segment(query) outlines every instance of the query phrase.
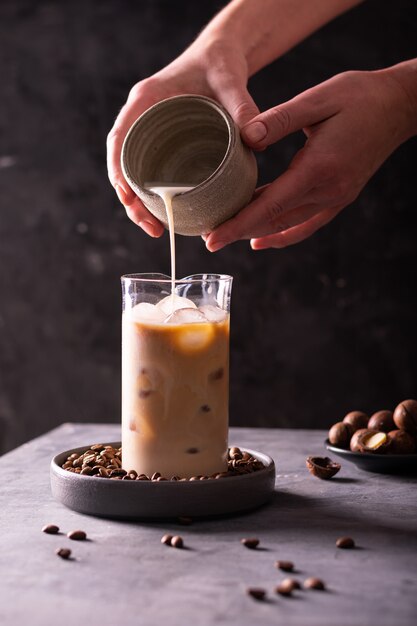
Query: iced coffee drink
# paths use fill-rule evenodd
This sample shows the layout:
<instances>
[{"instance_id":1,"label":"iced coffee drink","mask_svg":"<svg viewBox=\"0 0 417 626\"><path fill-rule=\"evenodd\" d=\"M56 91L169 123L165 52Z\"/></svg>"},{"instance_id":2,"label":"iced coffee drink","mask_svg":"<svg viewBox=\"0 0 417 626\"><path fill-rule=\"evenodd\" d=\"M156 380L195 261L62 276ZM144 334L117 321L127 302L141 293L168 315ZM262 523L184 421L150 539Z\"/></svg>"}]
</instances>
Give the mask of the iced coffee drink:
<instances>
[{"instance_id":1,"label":"iced coffee drink","mask_svg":"<svg viewBox=\"0 0 417 626\"><path fill-rule=\"evenodd\" d=\"M123 278L124 302L122 341L122 432L123 468L152 476L156 471L169 480L173 476L188 477L200 475L210 475L226 470L228 419L229 361L229 308L231 277L216 275L200 275L176 282L175 293L170 292L171 284L169 278L130 275Z\"/></svg>"}]
</instances>

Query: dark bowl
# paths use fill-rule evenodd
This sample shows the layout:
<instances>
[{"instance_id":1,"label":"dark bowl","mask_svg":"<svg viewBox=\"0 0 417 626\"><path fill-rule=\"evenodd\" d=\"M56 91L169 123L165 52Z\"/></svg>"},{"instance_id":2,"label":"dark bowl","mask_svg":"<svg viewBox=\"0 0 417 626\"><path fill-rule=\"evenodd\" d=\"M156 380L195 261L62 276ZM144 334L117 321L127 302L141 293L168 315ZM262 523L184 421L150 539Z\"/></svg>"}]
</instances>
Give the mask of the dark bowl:
<instances>
[{"instance_id":1,"label":"dark bowl","mask_svg":"<svg viewBox=\"0 0 417 626\"><path fill-rule=\"evenodd\" d=\"M260 452L242 448L264 464L265 468L249 474L218 479L180 482L174 481L133 481L111 480L67 472L61 466L70 454L75 453L80 454L90 446L85 446L61 452L52 459L50 472L52 495L59 501L75 511L100 517L120 519L157 519L183 517L207 517L234 514L259 507L271 499L275 486L275 465L272 458ZM112 447L120 447L120 442L111 442Z\"/></svg>"},{"instance_id":2,"label":"dark bowl","mask_svg":"<svg viewBox=\"0 0 417 626\"><path fill-rule=\"evenodd\" d=\"M382 454L373 454L354 452L331 445L327 438L325 442L326 449L343 459L353 463L362 470L370 472L386 474L397 474L395 473L412 474L417 473L417 454L402 455Z\"/></svg>"}]
</instances>

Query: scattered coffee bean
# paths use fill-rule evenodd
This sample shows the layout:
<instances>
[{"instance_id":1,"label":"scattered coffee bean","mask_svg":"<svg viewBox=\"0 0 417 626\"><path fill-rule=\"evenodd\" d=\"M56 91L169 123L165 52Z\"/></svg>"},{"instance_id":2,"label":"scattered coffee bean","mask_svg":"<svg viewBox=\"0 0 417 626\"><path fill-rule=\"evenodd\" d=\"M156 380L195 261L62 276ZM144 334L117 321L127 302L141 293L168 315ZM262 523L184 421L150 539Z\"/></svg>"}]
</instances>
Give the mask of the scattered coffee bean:
<instances>
[{"instance_id":1,"label":"scattered coffee bean","mask_svg":"<svg viewBox=\"0 0 417 626\"><path fill-rule=\"evenodd\" d=\"M175 548L183 548L184 544L183 540L181 536L173 536L171 540L171 541L170 545Z\"/></svg>"},{"instance_id":2,"label":"scattered coffee bean","mask_svg":"<svg viewBox=\"0 0 417 626\"><path fill-rule=\"evenodd\" d=\"M60 548L56 550L56 554L61 557L61 558L66 560L70 558L71 554L71 550L67 548Z\"/></svg>"},{"instance_id":3,"label":"scattered coffee bean","mask_svg":"<svg viewBox=\"0 0 417 626\"><path fill-rule=\"evenodd\" d=\"M259 544L259 539L257 538L243 538L242 540L241 538L241 543L246 547L250 549L255 549Z\"/></svg>"},{"instance_id":4,"label":"scattered coffee bean","mask_svg":"<svg viewBox=\"0 0 417 626\"><path fill-rule=\"evenodd\" d=\"M280 560L279 560L275 562L275 566L277 569L281 569L282 571L289 572L293 571L294 567L294 563L290 561Z\"/></svg>"},{"instance_id":5,"label":"scattered coffee bean","mask_svg":"<svg viewBox=\"0 0 417 626\"><path fill-rule=\"evenodd\" d=\"M210 412L211 410L209 405L206 404L201 406L200 410L205 413Z\"/></svg>"},{"instance_id":6,"label":"scattered coffee bean","mask_svg":"<svg viewBox=\"0 0 417 626\"><path fill-rule=\"evenodd\" d=\"M56 534L59 532L59 528L57 525L51 524L49 524L42 527L42 532L43 532L47 534Z\"/></svg>"},{"instance_id":7,"label":"scattered coffee bean","mask_svg":"<svg viewBox=\"0 0 417 626\"><path fill-rule=\"evenodd\" d=\"M286 578L276 587L275 592L281 595L286 596L291 596L293 591L300 588L300 584L295 579L287 578Z\"/></svg>"},{"instance_id":8,"label":"scattered coffee bean","mask_svg":"<svg viewBox=\"0 0 417 626\"><path fill-rule=\"evenodd\" d=\"M161 539L161 543L167 545L171 546L171 541L173 537L173 536L169 534L165 534Z\"/></svg>"},{"instance_id":9,"label":"scattered coffee bean","mask_svg":"<svg viewBox=\"0 0 417 626\"><path fill-rule=\"evenodd\" d=\"M85 540L87 537L86 533L82 530L74 530L67 533L67 537L72 540Z\"/></svg>"},{"instance_id":10,"label":"scattered coffee bean","mask_svg":"<svg viewBox=\"0 0 417 626\"><path fill-rule=\"evenodd\" d=\"M250 596L257 600L262 600L266 597L266 593L265 589L259 588L251 588L253 587L246 589L246 593Z\"/></svg>"},{"instance_id":11,"label":"scattered coffee bean","mask_svg":"<svg viewBox=\"0 0 417 626\"><path fill-rule=\"evenodd\" d=\"M159 472L156 472L152 475L151 479L152 481L156 481L161 475Z\"/></svg>"},{"instance_id":12,"label":"scattered coffee bean","mask_svg":"<svg viewBox=\"0 0 417 626\"><path fill-rule=\"evenodd\" d=\"M336 544L337 547L343 549L350 549L355 547L355 543L353 539L350 537L342 537L337 539Z\"/></svg>"},{"instance_id":13,"label":"scattered coffee bean","mask_svg":"<svg viewBox=\"0 0 417 626\"><path fill-rule=\"evenodd\" d=\"M307 578L304 582L304 588L308 589L321 590L325 590L325 586L324 582L320 579L315 577L309 577L311 578Z\"/></svg>"}]
</instances>

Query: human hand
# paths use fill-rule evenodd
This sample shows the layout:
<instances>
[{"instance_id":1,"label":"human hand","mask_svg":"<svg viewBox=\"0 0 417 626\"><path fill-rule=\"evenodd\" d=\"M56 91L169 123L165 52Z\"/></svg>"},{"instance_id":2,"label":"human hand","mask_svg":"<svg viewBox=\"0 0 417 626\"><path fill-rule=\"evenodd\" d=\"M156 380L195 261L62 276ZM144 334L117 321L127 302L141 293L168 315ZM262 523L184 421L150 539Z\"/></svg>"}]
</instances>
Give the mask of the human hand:
<instances>
[{"instance_id":1,"label":"human hand","mask_svg":"<svg viewBox=\"0 0 417 626\"><path fill-rule=\"evenodd\" d=\"M223 40L203 34L176 60L158 73L134 85L108 136L107 145L107 158L109 178L130 219L143 229L146 233L154 237L160 237L164 231L164 226L145 207L124 178L120 163L122 144L131 125L145 110L162 99L181 94L195 94L208 96L220 102L229 112L240 128L260 112L247 91L248 68L244 54L237 45L232 45L227 39Z\"/></svg>"},{"instance_id":2,"label":"human hand","mask_svg":"<svg viewBox=\"0 0 417 626\"><path fill-rule=\"evenodd\" d=\"M251 239L251 249L282 248L304 240L333 219L342 209L353 202L367 182L388 156L404 141L414 133L415 121L411 114L412 104L407 91L392 71L396 67L373 72L349 72L338 75L282 104L260 114L242 129L242 135L247 144L258 151L302 128L307 138L305 145L295 156L286 171L273 182L258 190L252 202L235 216L204 237L209 251L215 251L236 240Z\"/></svg>"}]
</instances>

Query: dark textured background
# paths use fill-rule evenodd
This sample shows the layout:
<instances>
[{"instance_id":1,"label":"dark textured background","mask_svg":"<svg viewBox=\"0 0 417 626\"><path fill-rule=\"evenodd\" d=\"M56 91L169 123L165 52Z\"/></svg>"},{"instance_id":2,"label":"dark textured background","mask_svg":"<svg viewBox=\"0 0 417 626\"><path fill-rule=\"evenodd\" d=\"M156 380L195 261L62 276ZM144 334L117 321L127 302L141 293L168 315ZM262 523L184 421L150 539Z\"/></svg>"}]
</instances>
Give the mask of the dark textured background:
<instances>
[{"instance_id":1,"label":"dark textured background","mask_svg":"<svg viewBox=\"0 0 417 626\"><path fill-rule=\"evenodd\" d=\"M120 275L128 272L169 271L169 250L167 234L158 242L146 236L127 219L108 182L105 167L105 137L131 86L175 58L223 3L188 0L77 0L71 1L3 0L0 7L0 446L4 451L64 421L119 421L120 384ZM231 421L232 425L324 427L352 408L372 410L389 407L405 397L416 396L416 228L411 224L416 208L416 139L402 146L379 171L355 203L328 226L303 244L280 251L251 252L245 241L212 255L198 238L178 238L178 275L219 270L235 276L232 316ZM249 86L261 109L268 108L341 71L352 69L376 69L416 55L417 10L415 0L391 2L370 0L325 28L252 79ZM260 156L261 182L266 182L283 170L302 139L294 135Z\"/></svg>"}]
</instances>

